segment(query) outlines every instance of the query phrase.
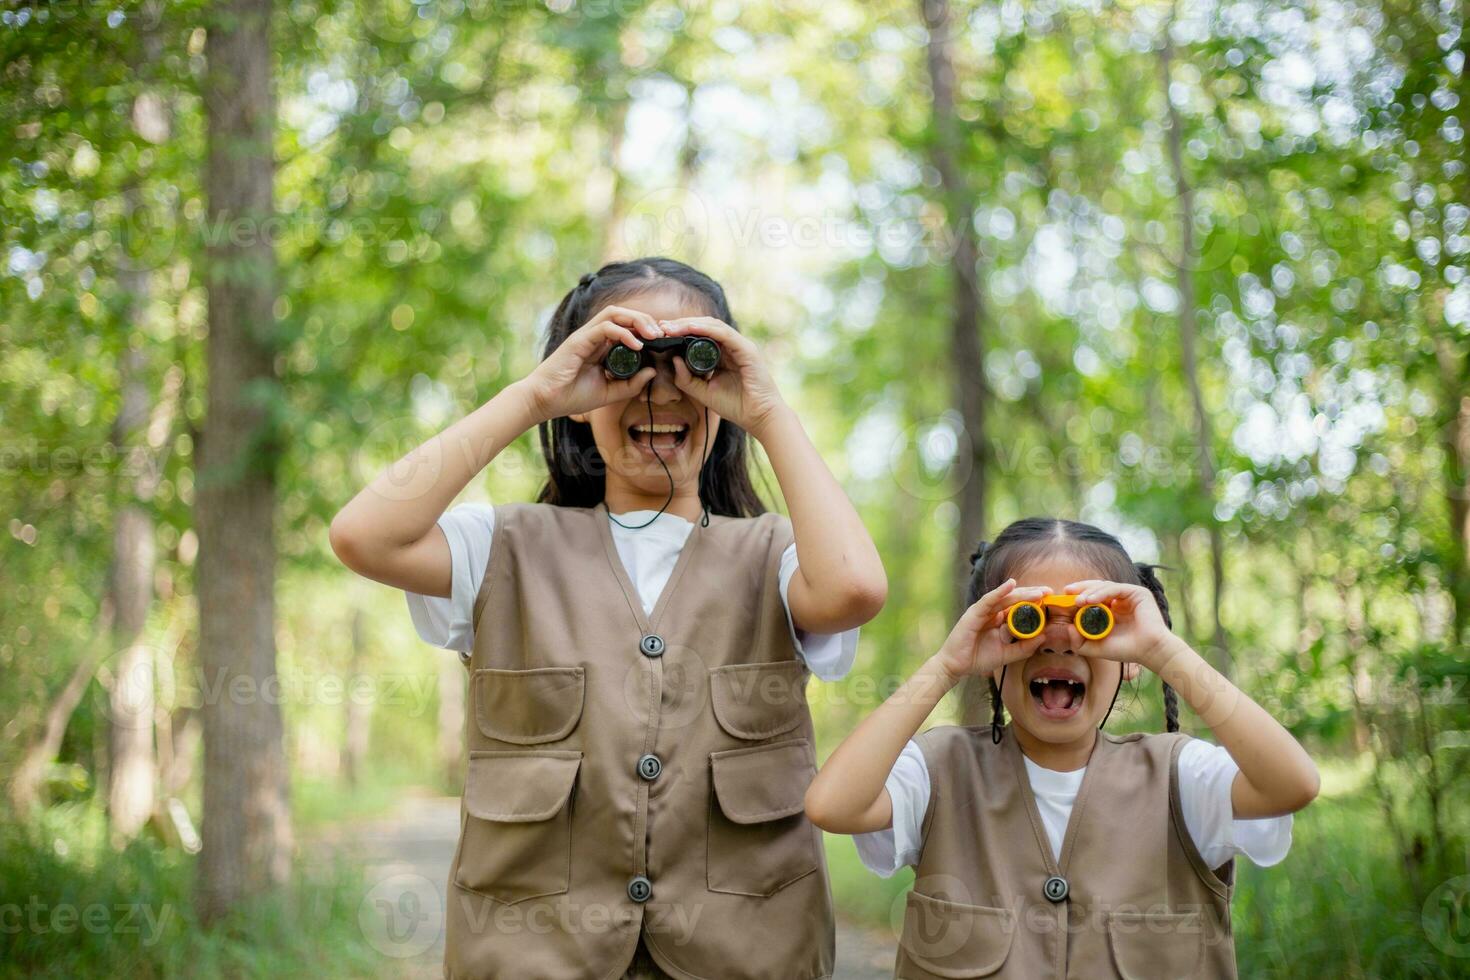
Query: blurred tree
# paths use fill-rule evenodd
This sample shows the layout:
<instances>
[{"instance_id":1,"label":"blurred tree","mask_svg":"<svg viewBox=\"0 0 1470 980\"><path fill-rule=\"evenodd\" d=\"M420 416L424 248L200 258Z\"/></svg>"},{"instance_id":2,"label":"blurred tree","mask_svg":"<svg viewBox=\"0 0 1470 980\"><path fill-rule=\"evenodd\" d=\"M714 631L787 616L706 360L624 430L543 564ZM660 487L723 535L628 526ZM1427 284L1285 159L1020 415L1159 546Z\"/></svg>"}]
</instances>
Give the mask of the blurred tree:
<instances>
[{"instance_id":1,"label":"blurred tree","mask_svg":"<svg viewBox=\"0 0 1470 980\"><path fill-rule=\"evenodd\" d=\"M209 135L204 184L207 197L208 405L201 437L196 521L199 535L199 652L202 671L204 752L202 842L196 889L197 912L205 923L219 919L249 895L285 882L290 872L291 827L281 713L274 632L276 461L281 452L275 330L276 287L273 192L274 102L272 80L272 0L223 0L211 10L203 95Z\"/></svg>"},{"instance_id":2,"label":"blurred tree","mask_svg":"<svg viewBox=\"0 0 1470 980\"><path fill-rule=\"evenodd\" d=\"M925 57L933 100L933 129L929 151L944 203L945 244L950 245L951 307L947 357L954 412L958 417L955 471L959 513L954 545L952 617L964 612L970 556L986 533L985 484L991 477L988 456L988 434L985 427L985 363L982 356L982 342L986 329L985 300L980 293L980 270L975 238L975 201L958 159L961 129L954 102L954 65L949 48L956 28L948 0L919 0L926 32ZM968 708L966 722L974 725L985 717L981 699L972 692L960 692Z\"/></svg>"},{"instance_id":3,"label":"blurred tree","mask_svg":"<svg viewBox=\"0 0 1470 980\"><path fill-rule=\"evenodd\" d=\"M974 220L975 202L959 158L962 130L955 106L955 72L949 48L957 29L948 0L919 0L926 34L925 56L933 102L930 159L938 174L943 203L944 244L952 248L950 259L952 302L947 358L951 375L952 404L959 420L955 469L959 513L953 570L955 583L953 613L963 612L970 553L986 534L986 481L992 477L987 452L985 364L982 353L987 318L982 290Z\"/></svg>"},{"instance_id":4,"label":"blurred tree","mask_svg":"<svg viewBox=\"0 0 1470 980\"><path fill-rule=\"evenodd\" d=\"M120 401L110 440L133 475L132 485L119 487L121 499L116 507L112 567L107 588L115 618L112 629L109 702L108 809L114 841L125 841L135 836L155 811L158 779L155 749L154 651L143 635L153 603L157 557L155 520L145 505L156 493L163 467L162 451L171 438L181 372L176 366L163 373L146 370L155 345L148 341L152 269L144 264L128 263L118 271L119 289L125 297L128 341L120 355L118 370ZM154 84L163 44L158 3L144 6L128 28L137 32L131 68L139 89L132 99L130 117L136 137L152 145L162 144L169 138L171 103ZM138 176L129 174L121 189L122 207L132 214L143 210ZM165 390L150 391L150 379L164 377ZM123 242L124 255L138 254L133 242Z\"/></svg>"},{"instance_id":5,"label":"blurred tree","mask_svg":"<svg viewBox=\"0 0 1470 980\"><path fill-rule=\"evenodd\" d=\"M1214 510L1216 491L1214 439L1199 380L1197 309L1198 299L1192 265L1199 260L1195 240L1196 213L1193 188L1183 160L1183 123L1172 92L1175 51L1171 33L1177 13L1177 5L1171 9L1160 36L1159 62L1167 120L1168 155L1178 197L1178 256L1174 269L1179 298L1179 338L1183 375L1190 397L1194 426L1198 493L1207 509L1206 526L1209 537L1211 577L1211 616L1213 628L1213 651L1218 669L1228 677L1233 674L1228 641L1222 617L1222 602L1226 590L1223 535Z\"/></svg>"}]
</instances>

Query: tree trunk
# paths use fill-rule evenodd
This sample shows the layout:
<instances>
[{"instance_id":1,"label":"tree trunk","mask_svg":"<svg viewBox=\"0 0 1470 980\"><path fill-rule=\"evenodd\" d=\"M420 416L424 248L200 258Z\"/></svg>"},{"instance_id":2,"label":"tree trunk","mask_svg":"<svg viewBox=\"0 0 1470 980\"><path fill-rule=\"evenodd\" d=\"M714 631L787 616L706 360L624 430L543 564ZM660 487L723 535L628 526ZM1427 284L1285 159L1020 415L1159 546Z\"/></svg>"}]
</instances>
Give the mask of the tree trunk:
<instances>
[{"instance_id":1,"label":"tree trunk","mask_svg":"<svg viewBox=\"0 0 1470 980\"><path fill-rule=\"evenodd\" d=\"M146 380L147 348L129 345L120 357L121 407L111 435L132 485L124 489L114 528L114 553L109 585L116 613L111 648L117 651L109 696L108 811L112 841L118 846L135 837L152 815L157 802L158 768L154 737L154 651L141 640L153 602L156 552L154 520L146 505L155 497L166 455L182 372L177 366L166 372L162 390L152 410ZM171 101L151 88L144 88L133 100L131 118L135 134L153 144L165 143L171 134ZM127 261L118 278L129 299L129 335L148 336L146 318L152 288L149 264ZM146 82L162 55L162 37L156 26L162 10L150 1L146 17L139 18L141 34L133 71ZM143 210L142 194L131 178L122 195L129 214ZM129 256L146 254L147 242L123 241L123 252ZM141 446L136 442L146 420Z\"/></svg>"},{"instance_id":2,"label":"tree trunk","mask_svg":"<svg viewBox=\"0 0 1470 980\"><path fill-rule=\"evenodd\" d=\"M1225 586L1224 578L1223 539L1219 522L1214 513L1215 496L1215 473L1209 425L1198 377L1196 291L1191 264L1194 254L1194 205L1192 188L1188 181L1182 158L1182 121L1169 93L1173 56L1172 17L1164 29L1160 55L1160 66L1165 104L1168 116L1168 149L1180 203L1180 242L1176 276L1180 297L1180 337L1183 368L1192 401L1200 492L1210 509L1207 527L1209 532L1212 576L1212 626L1218 669L1228 677L1233 671L1221 610Z\"/></svg>"},{"instance_id":3,"label":"tree trunk","mask_svg":"<svg viewBox=\"0 0 1470 980\"><path fill-rule=\"evenodd\" d=\"M44 803L42 789L47 771L60 749L69 722L106 652L105 638L109 635L114 614L110 598L104 598L90 652L74 668L66 684L51 703L39 736L25 751L9 783L9 795L12 807L18 817L28 817L33 808Z\"/></svg>"},{"instance_id":4,"label":"tree trunk","mask_svg":"<svg viewBox=\"0 0 1470 980\"><path fill-rule=\"evenodd\" d=\"M372 702L354 695L357 678L363 675L366 663L365 614L360 606L354 606L350 622L351 651L348 680L343 754L343 773L349 786L356 787L359 783L362 765L368 754L372 711Z\"/></svg>"},{"instance_id":5,"label":"tree trunk","mask_svg":"<svg viewBox=\"0 0 1470 980\"><path fill-rule=\"evenodd\" d=\"M1449 521L1448 535L1447 582L1453 605L1451 647L1467 641L1466 632L1470 625L1470 358L1446 337L1439 341L1436 350L1444 405L1440 430L1443 459L1443 485ZM1448 328L1441 322L1441 330Z\"/></svg>"},{"instance_id":6,"label":"tree trunk","mask_svg":"<svg viewBox=\"0 0 1470 980\"><path fill-rule=\"evenodd\" d=\"M962 610L970 554L985 531L986 434L984 428L985 383L980 333L985 312L978 271L978 248L972 217L974 202L956 162L960 144L960 122L954 109L954 74L949 47L952 26L948 0L919 0L928 36L926 59L932 90L934 135L931 144L931 161L939 175L949 233L953 236L952 273L952 303L949 352L952 370L952 404L963 426L955 466L960 513L955 554L955 612Z\"/></svg>"},{"instance_id":7,"label":"tree trunk","mask_svg":"<svg viewBox=\"0 0 1470 980\"><path fill-rule=\"evenodd\" d=\"M289 872L291 837L287 775L274 646L274 463L280 448L268 405L275 398L273 321L276 275L269 221L273 215L273 97L271 87L271 0L222 0L213 8L207 47L208 66L203 87L208 143L204 185L208 202L206 247L208 316L206 419L202 429L196 516L199 544L197 582L204 746L202 847L197 873L195 903L202 922L214 922L252 894L284 882Z\"/></svg>"},{"instance_id":8,"label":"tree trunk","mask_svg":"<svg viewBox=\"0 0 1470 980\"><path fill-rule=\"evenodd\" d=\"M952 374L952 405L961 422L955 465L959 513L953 565L953 616L962 612L970 568L969 556L986 531L985 482L988 468L984 410L986 397L981 333L985 312L978 267L979 255L973 221L974 201L957 163L961 142L960 122L954 107L954 73L949 45L952 28L949 0L920 0L921 12L927 32L926 59L932 91L933 138L931 142L931 161L939 175L944 202L946 226L953 239L951 266L953 292L949 352ZM960 695L965 723L971 723L975 707L989 700L964 691Z\"/></svg>"},{"instance_id":9,"label":"tree trunk","mask_svg":"<svg viewBox=\"0 0 1470 980\"><path fill-rule=\"evenodd\" d=\"M167 745L166 756L160 766L161 795L167 797L181 794L192 778L202 739L200 713L193 708L183 707L161 716L159 727L159 747Z\"/></svg>"},{"instance_id":10,"label":"tree trunk","mask_svg":"<svg viewBox=\"0 0 1470 980\"><path fill-rule=\"evenodd\" d=\"M132 444L149 413L149 393L143 377L147 360L142 350L128 346L121 355L120 375L123 400L112 430L112 441L123 461L140 461L121 467L125 477L133 469L133 485L124 489L115 521L113 555L109 589L115 611L111 648L116 651L109 692L109 755L108 812L113 843L123 844L135 836L153 812L157 781L153 734L154 687L153 652L142 638L153 599L153 581L156 559L153 518L141 504L152 497L156 482L144 451L134 452ZM140 329L148 297L148 273L130 269L119 276L130 297L131 329ZM124 193L136 196L134 188Z\"/></svg>"}]
</instances>

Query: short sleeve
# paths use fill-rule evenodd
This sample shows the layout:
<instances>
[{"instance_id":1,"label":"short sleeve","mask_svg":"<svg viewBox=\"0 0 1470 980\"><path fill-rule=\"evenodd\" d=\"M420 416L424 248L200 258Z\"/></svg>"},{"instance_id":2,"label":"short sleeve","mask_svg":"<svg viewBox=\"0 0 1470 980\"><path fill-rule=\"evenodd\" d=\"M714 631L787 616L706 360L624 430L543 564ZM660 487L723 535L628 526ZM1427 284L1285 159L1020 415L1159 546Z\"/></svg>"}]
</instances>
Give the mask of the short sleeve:
<instances>
[{"instance_id":1,"label":"short sleeve","mask_svg":"<svg viewBox=\"0 0 1470 980\"><path fill-rule=\"evenodd\" d=\"M433 645L466 653L471 651L474 643L473 620L474 606L488 563L494 528L494 510L492 505L481 503L467 503L452 507L436 521L447 539L451 558L451 597L426 596L410 592L405 593L412 621L420 639Z\"/></svg>"},{"instance_id":2,"label":"short sleeve","mask_svg":"<svg viewBox=\"0 0 1470 980\"><path fill-rule=\"evenodd\" d=\"M868 869L885 878L895 874L899 868L917 863L922 849L922 830L930 795L930 780L925 759L917 743L911 739L905 746L885 782L892 804L893 817L890 828L854 835L854 842L861 861Z\"/></svg>"},{"instance_id":3,"label":"short sleeve","mask_svg":"<svg viewBox=\"0 0 1470 980\"><path fill-rule=\"evenodd\" d=\"M799 567L794 542L782 552L779 570L779 590L796 650L813 674L825 681L840 680L848 674L854 664L860 629L856 628L835 634L810 633L797 628L792 617L788 593L791 579Z\"/></svg>"},{"instance_id":4,"label":"short sleeve","mask_svg":"<svg viewBox=\"0 0 1470 980\"><path fill-rule=\"evenodd\" d=\"M1292 841L1293 815L1259 819L1237 819L1233 817L1232 785L1239 768L1225 748L1200 739L1190 739L1180 751L1178 759L1180 801L1186 828L1208 867L1217 868L1233 857L1243 854L1255 864L1263 867L1276 864L1285 858Z\"/></svg>"}]
</instances>

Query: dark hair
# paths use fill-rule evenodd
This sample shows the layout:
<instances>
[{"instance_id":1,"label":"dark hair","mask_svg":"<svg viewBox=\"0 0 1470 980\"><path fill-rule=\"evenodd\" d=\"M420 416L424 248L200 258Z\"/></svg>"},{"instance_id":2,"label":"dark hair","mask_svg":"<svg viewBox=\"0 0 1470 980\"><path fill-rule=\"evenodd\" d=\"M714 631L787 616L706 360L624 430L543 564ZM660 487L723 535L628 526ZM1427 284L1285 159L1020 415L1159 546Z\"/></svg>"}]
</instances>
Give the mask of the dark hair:
<instances>
[{"instance_id":1,"label":"dark hair","mask_svg":"<svg viewBox=\"0 0 1470 980\"><path fill-rule=\"evenodd\" d=\"M542 360L551 355L570 335L606 306L648 291L676 289L708 315L738 329L721 286L706 275L679 261L662 257L647 257L625 262L613 262L582 276L577 285L563 298L550 319ZM561 417L539 424L539 440L549 477L538 496L538 502L571 507L591 507L605 499L605 462L598 451L589 425ZM723 419L699 478L699 496L710 513L734 517L752 517L767 511L750 478L747 433L728 419Z\"/></svg>"},{"instance_id":2,"label":"dark hair","mask_svg":"<svg viewBox=\"0 0 1470 980\"><path fill-rule=\"evenodd\" d=\"M970 605L1011 577L1014 570L1038 559L1063 550L1097 569L1099 577L1114 581L1146 586L1154 597L1166 626L1172 629L1167 597L1163 586L1155 573L1156 565L1134 562L1116 537L1092 525L1058 518L1029 517L1011 523L991 542L980 542L971 556L972 567L966 595L966 606ZM1163 683L1166 730L1171 732L1179 731L1177 695L1170 685ZM1000 727L1004 724L1004 709L999 688L993 678L988 678L992 703L993 736L998 740Z\"/></svg>"}]
</instances>

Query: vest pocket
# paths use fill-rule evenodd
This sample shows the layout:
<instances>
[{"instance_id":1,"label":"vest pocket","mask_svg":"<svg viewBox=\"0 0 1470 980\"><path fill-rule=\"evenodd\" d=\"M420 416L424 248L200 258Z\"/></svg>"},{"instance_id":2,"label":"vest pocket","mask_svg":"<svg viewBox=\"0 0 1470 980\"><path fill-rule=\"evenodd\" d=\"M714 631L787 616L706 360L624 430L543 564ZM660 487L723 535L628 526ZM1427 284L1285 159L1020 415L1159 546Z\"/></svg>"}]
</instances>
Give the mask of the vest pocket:
<instances>
[{"instance_id":1,"label":"vest pocket","mask_svg":"<svg viewBox=\"0 0 1470 980\"><path fill-rule=\"evenodd\" d=\"M557 667L514 670L484 668L475 670L472 679L476 724L483 736L508 743L527 745L556 741L566 737L576 726L582 714L585 684L583 667Z\"/></svg>"},{"instance_id":2,"label":"vest pocket","mask_svg":"<svg viewBox=\"0 0 1470 980\"><path fill-rule=\"evenodd\" d=\"M799 726L806 716L805 685L807 673L804 663L793 660L765 663L738 664L710 669L711 699L714 714L721 727L735 737L750 740L762 740L791 731Z\"/></svg>"},{"instance_id":3,"label":"vest pocket","mask_svg":"<svg viewBox=\"0 0 1470 980\"><path fill-rule=\"evenodd\" d=\"M1114 912L1107 915L1108 942L1117 971L1126 980L1153 978L1160 980L1175 980L1195 976L1203 951L1203 920L1199 912L1169 913L1138 912L1134 913Z\"/></svg>"},{"instance_id":4,"label":"vest pocket","mask_svg":"<svg viewBox=\"0 0 1470 980\"><path fill-rule=\"evenodd\" d=\"M817 831L804 815L804 795L816 771L810 744L805 738L768 745L711 753L711 794L707 841L707 881L710 891L765 897L818 869Z\"/></svg>"},{"instance_id":5,"label":"vest pocket","mask_svg":"<svg viewBox=\"0 0 1470 980\"><path fill-rule=\"evenodd\" d=\"M974 906L945 901L912 890L907 897L898 960L898 976L904 980L950 980L990 976L1000 970L1008 955L1017 923L1015 910Z\"/></svg>"},{"instance_id":6,"label":"vest pocket","mask_svg":"<svg viewBox=\"0 0 1470 980\"><path fill-rule=\"evenodd\" d=\"M471 752L463 797L466 817L455 859L455 882L461 887L507 904L537 897L565 893L569 886L573 789L583 753L574 751Z\"/></svg>"}]
</instances>

